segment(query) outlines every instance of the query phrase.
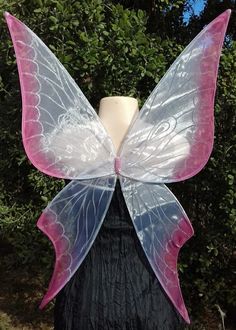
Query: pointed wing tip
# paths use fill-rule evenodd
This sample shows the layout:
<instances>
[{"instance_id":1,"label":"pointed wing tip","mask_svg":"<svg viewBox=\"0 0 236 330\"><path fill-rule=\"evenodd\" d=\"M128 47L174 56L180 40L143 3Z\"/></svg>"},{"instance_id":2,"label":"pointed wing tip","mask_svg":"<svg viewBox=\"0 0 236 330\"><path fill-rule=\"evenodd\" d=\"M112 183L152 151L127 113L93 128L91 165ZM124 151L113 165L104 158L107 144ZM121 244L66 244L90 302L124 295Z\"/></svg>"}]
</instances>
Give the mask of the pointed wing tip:
<instances>
[{"instance_id":1,"label":"pointed wing tip","mask_svg":"<svg viewBox=\"0 0 236 330\"><path fill-rule=\"evenodd\" d=\"M17 18L12 15L8 12L7 11L3 13L5 14L3 14L5 18L7 23L10 23L12 21L18 21Z\"/></svg>"},{"instance_id":2,"label":"pointed wing tip","mask_svg":"<svg viewBox=\"0 0 236 330\"><path fill-rule=\"evenodd\" d=\"M44 309L48 302L46 301L45 301L44 297L43 299L39 306L39 309L42 310Z\"/></svg>"},{"instance_id":3,"label":"pointed wing tip","mask_svg":"<svg viewBox=\"0 0 236 330\"><path fill-rule=\"evenodd\" d=\"M51 297L47 294L49 293L46 293L43 298L39 306L39 309L42 310L47 306L47 304L55 297Z\"/></svg>"},{"instance_id":4,"label":"pointed wing tip","mask_svg":"<svg viewBox=\"0 0 236 330\"><path fill-rule=\"evenodd\" d=\"M187 309L185 305L186 304L182 304L178 310L178 311L183 319L187 324L190 324L191 323L188 313Z\"/></svg>"},{"instance_id":5,"label":"pointed wing tip","mask_svg":"<svg viewBox=\"0 0 236 330\"><path fill-rule=\"evenodd\" d=\"M228 9L222 13L219 17L221 18L221 16L226 23L229 19L232 12L232 10L230 9Z\"/></svg>"},{"instance_id":6,"label":"pointed wing tip","mask_svg":"<svg viewBox=\"0 0 236 330\"><path fill-rule=\"evenodd\" d=\"M15 34L16 30L18 33L18 29L23 26L24 26L24 23L23 23L18 19L14 16L12 15L8 12L4 12L4 16L10 33L13 44L14 45ZM15 46L14 47L15 49Z\"/></svg>"},{"instance_id":7,"label":"pointed wing tip","mask_svg":"<svg viewBox=\"0 0 236 330\"><path fill-rule=\"evenodd\" d=\"M215 18L216 19L211 22L217 21L221 21L224 25L225 23L227 24L229 20L230 16L232 12L232 10L230 9L228 9L226 10L218 16Z\"/></svg>"},{"instance_id":8,"label":"pointed wing tip","mask_svg":"<svg viewBox=\"0 0 236 330\"><path fill-rule=\"evenodd\" d=\"M13 15L6 11L3 13L3 14L6 19L11 19L19 22L23 24L20 20Z\"/></svg>"},{"instance_id":9,"label":"pointed wing tip","mask_svg":"<svg viewBox=\"0 0 236 330\"><path fill-rule=\"evenodd\" d=\"M231 9L227 9L223 14L227 14L225 15L230 16L232 12L232 10Z\"/></svg>"},{"instance_id":10,"label":"pointed wing tip","mask_svg":"<svg viewBox=\"0 0 236 330\"><path fill-rule=\"evenodd\" d=\"M227 9L210 22L209 23L203 30L207 30L213 28L214 26L219 24L218 30L219 29L221 29L222 33L226 33L227 26L229 21L232 10L231 9Z\"/></svg>"},{"instance_id":11,"label":"pointed wing tip","mask_svg":"<svg viewBox=\"0 0 236 330\"><path fill-rule=\"evenodd\" d=\"M183 317L184 319L187 324L190 324L191 323L190 319L188 315L188 313L184 316Z\"/></svg>"},{"instance_id":12,"label":"pointed wing tip","mask_svg":"<svg viewBox=\"0 0 236 330\"><path fill-rule=\"evenodd\" d=\"M187 324L190 324L191 322L189 317L188 312L184 304L179 310L178 308L178 311L180 315Z\"/></svg>"},{"instance_id":13,"label":"pointed wing tip","mask_svg":"<svg viewBox=\"0 0 236 330\"><path fill-rule=\"evenodd\" d=\"M11 19L14 18L10 13L6 11L7 12L3 12L5 13L3 14L6 21L7 25L9 25Z\"/></svg>"},{"instance_id":14,"label":"pointed wing tip","mask_svg":"<svg viewBox=\"0 0 236 330\"><path fill-rule=\"evenodd\" d=\"M64 229L61 224L57 222L57 218L55 214L51 212L45 210L41 215L37 222L37 226L49 239L52 243L54 248L55 254L56 259L55 260L54 271L49 284L48 289L41 303L39 308L42 309L51 301L70 279L73 274L71 271L72 258L70 253L67 252L69 246L68 239L63 237L64 233Z\"/></svg>"}]
</instances>

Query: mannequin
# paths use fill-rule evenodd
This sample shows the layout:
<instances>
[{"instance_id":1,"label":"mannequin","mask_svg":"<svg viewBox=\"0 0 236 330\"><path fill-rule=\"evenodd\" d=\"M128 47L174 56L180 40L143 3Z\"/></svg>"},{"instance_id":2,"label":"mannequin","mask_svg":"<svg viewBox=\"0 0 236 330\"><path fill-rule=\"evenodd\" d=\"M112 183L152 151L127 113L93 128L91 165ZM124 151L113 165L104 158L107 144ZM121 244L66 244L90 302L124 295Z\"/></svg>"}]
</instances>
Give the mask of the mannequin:
<instances>
[{"instance_id":1,"label":"mannequin","mask_svg":"<svg viewBox=\"0 0 236 330\"><path fill-rule=\"evenodd\" d=\"M99 116L104 126L112 140L116 153L118 152L120 146L123 139L127 132L129 126L134 117L138 114L138 102L135 98L122 96L116 96L112 97L106 97L101 99L99 109Z\"/></svg>"},{"instance_id":2,"label":"mannequin","mask_svg":"<svg viewBox=\"0 0 236 330\"><path fill-rule=\"evenodd\" d=\"M182 320L169 300L166 296L149 264L141 246L131 220L118 181L109 209L102 226L92 247L85 259L73 277L57 296L54 313L54 320L55 330L164 330L179 330L184 328ZM138 113L138 103L136 98L119 96L101 98L99 109L99 116L104 126L111 138L117 153L122 141L132 121Z\"/></svg>"}]
</instances>

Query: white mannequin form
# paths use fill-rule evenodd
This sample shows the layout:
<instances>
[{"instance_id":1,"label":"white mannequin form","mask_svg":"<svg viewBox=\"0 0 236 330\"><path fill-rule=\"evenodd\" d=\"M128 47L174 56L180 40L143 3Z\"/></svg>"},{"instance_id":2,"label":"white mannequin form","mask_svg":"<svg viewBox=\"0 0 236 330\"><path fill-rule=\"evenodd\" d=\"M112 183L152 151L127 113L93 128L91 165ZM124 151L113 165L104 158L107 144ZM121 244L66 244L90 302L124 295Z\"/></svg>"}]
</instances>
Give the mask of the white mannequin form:
<instances>
[{"instance_id":1,"label":"white mannequin form","mask_svg":"<svg viewBox=\"0 0 236 330\"><path fill-rule=\"evenodd\" d=\"M138 102L135 98L131 97L119 96L112 96L110 97L106 97L101 99L99 109L99 116L106 130L110 136L114 146L116 154L133 118L138 112Z\"/></svg>"}]
</instances>

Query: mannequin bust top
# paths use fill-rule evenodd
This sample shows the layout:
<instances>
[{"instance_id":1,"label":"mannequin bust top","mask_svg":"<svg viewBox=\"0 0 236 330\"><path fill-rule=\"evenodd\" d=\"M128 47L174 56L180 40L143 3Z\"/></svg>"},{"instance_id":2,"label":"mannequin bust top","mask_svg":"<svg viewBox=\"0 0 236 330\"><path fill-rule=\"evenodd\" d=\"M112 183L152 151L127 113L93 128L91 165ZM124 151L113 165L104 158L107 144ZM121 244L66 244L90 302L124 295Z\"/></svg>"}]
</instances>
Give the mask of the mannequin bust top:
<instances>
[{"instance_id":1,"label":"mannequin bust top","mask_svg":"<svg viewBox=\"0 0 236 330\"><path fill-rule=\"evenodd\" d=\"M125 135L133 119L138 112L139 111L137 99L132 97L120 96L112 96L110 97L105 97L101 99L99 107L99 112L98 114L100 118L102 123L112 140L114 147L116 154Z\"/></svg>"}]
</instances>

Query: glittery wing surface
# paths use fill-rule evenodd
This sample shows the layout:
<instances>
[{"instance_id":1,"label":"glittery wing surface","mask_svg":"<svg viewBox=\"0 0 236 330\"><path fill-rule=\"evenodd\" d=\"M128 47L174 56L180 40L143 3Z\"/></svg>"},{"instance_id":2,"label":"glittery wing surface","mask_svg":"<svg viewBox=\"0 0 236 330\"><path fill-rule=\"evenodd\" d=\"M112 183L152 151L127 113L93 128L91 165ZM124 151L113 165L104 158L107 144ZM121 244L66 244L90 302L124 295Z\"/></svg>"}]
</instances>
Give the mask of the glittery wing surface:
<instances>
[{"instance_id":1,"label":"glittery wing surface","mask_svg":"<svg viewBox=\"0 0 236 330\"><path fill-rule=\"evenodd\" d=\"M193 234L193 230L190 222L182 207L176 198L164 184L156 184L144 183L122 177L120 177L121 185L127 206L140 242L152 268L161 285L172 302L178 311L187 323L190 323L187 311L184 303L179 284L177 269L177 260L179 251L181 247Z\"/></svg>"},{"instance_id":2,"label":"glittery wing surface","mask_svg":"<svg viewBox=\"0 0 236 330\"><path fill-rule=\"evenodd\" d=\"M57 195L44 211L38 221L37 225L49 238L52 242L54 246L56 256L56 260L53 275L47 292L40 306L42 308L51 300L52 300L62 287L66 284L76 271L84 259L91 247L101 226L111 200L115 186L116 176L106 177L86 180L73 180Z\"/></svg>"},{"instance_id":3,"label":"glittery wing surface","mask_svg":"<svg viewBox=\"0 0 236 330\"><path fill-rule=\"evenodd\" d=\"M114 173L114 153L112 143L93 108L64 67L47 47L31 30L16 18L7 13L5 15L12 39L16 55L21 87L23 112L22 127L23 142L27 154L32 163L41 171L52 176L71 179L77 178L82 179L104 176Z\"/></svg>"},{"instance_id":4,"label":"glittery wing surface","mask_svg":"<svg viewBox=\"0 0 236 330\"><path fill-rule=\"evenodd\" d=\"M158 84L149 97L131 126L124 140L120 150L121 168L120 173L125 176L147 182L157 182L161 183L174 182L186 179L198 173L206 163L212 150L214 131L213 113L217 74L220 54L231 10L227 10L213 21L190 43L173 64Z\"/></svg>"}]
</instances>

